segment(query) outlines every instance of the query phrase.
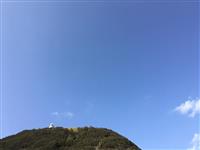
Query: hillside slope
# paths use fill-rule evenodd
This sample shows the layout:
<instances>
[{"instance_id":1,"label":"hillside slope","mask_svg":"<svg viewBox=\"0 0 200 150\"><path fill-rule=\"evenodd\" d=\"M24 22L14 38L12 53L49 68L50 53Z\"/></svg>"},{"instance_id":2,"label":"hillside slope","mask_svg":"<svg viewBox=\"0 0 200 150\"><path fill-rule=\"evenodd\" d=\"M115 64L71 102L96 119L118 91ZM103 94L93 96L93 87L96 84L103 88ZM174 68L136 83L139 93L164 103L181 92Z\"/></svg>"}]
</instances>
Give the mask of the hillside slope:
<instances>
[{"instance_id":1,"label":"hillside slope","mask_svg":"<svg viewBox=\"0 0 200 150\"><path fill-rule=\"evenodd\" d=\"M87 128L89 127L81 128L62 128L58 127L60 128L56 128L48 129L49 128L40 129L26 130L21 132L17 134L0 140L0 150L140 150L136 145L124 137L111 130L110 130L103 128L92 128L94 127Z\"/></svg>"}]
</instances>

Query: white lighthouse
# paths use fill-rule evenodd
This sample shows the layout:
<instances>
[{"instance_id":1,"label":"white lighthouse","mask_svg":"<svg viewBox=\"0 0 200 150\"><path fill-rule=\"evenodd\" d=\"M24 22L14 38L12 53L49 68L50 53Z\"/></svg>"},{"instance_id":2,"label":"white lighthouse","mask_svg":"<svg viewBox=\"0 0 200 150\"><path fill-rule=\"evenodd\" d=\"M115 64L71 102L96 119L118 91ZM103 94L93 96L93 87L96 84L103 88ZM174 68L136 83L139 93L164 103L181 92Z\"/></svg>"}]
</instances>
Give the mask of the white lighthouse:
<instances>
[{"instance_id":1,"label":"white lighthouse","mask_svg":"<svg viewBox=\"0 0 200 150\"><path fill-rule=\"evenodd\" d=\"M48 128L55 128L55 127L53 123L50 123Z\"/></svg>"}]
</instances>

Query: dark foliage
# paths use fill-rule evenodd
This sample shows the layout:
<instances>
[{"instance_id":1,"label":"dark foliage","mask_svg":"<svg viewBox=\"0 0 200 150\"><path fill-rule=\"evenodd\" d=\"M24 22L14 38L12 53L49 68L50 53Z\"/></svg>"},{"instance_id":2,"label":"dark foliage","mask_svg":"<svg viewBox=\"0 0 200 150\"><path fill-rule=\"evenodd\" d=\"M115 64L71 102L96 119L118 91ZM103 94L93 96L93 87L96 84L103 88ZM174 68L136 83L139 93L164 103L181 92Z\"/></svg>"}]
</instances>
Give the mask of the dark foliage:
<instances>
[{"instance_id":1,"label":"dark foliage","mask_svg":"<svg viewBox=\"0 0 200 150\"><path fill-rule=\"evenodd\" d=\"M10 136L0 140L0 150L140 150L136 145L124 137L110 130L102 128L96 128L90 127L70 129L68 128L62 128L58 127L60 128L55 128L47 129L49 128L40 129L26 130L21 132L16 135Z\"/></svg>"}]
</instances>

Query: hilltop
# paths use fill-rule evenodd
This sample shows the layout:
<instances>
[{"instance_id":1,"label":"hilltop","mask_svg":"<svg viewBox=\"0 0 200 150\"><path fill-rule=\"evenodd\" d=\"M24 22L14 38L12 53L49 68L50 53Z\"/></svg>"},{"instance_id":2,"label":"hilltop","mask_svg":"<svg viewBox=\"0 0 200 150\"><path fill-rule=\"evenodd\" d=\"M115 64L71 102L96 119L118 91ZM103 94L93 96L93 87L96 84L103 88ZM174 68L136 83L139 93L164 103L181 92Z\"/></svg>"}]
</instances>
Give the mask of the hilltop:
<instances>
[{"instance_id":1,"label":"hilltop","mask_svg":"<svg viewBox=\"0 0 200 150\"><path fill-rule=\"evenodd\" d=\"M103 128L83 127L85 128L66 128L56 127L58 128L54 128L48 129L50 128L37 129L29 130L25 130L15 135L10 136L0 140L0 150L141 150L140 148L126 138L111 130Z\"/></svg>"}]
</instances>

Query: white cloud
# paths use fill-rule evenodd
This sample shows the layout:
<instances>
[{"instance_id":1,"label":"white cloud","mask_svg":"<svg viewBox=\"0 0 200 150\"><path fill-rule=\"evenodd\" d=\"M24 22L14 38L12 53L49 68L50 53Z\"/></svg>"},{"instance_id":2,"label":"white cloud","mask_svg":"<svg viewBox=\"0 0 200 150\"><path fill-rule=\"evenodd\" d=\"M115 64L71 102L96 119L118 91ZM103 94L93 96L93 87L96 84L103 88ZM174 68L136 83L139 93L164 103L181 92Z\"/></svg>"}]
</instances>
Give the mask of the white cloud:
<instances>
[{"instance_id":1,"label":"white cloud","mask_svg":"<svg viewBox=\"0 0 200 150\"><path fill-rule=\"evenodd\" d=\"M54 116L58 116L60 114L58 112L57 112L50 113Z\"/></svg>"},{"instance_id":2,"label":"white cloud","mask_svg":"<svg viewBox=\"0 0 200 150\"><path fill-rule=\"evenodd\" d=\"M50 114L53 116L59 118L63 118L72 119L74 117L74 113L70 112L54 112Z\"/></svg>"},{"instance_id":3,"label":"white cloud","mask_svg":"<svg viewBox=\"0 0 200 150\"><path fill-rule=\"evenodd\" d=\"M72 119L74 117L74 113L70 112L64 112L63 115L65 118Z\"/></svg>"},{"instance_id":4,"label":"white cloud","mask_svg":"<svg viewBox=\"0 0 200 150\"><path fill-rule=\"evenodd\" d=\"M187 149L188 150L200 150L200 134L196 133L195 133L191 142L192 146L191 148Z\"/></svg>"},{"instance_id":5,"label":"white cloud","mask_svg":"<svg viewBox=\"0 0 200 150\"><path fill-rule=\"evenodd\" d=\"M175 108L175 112L176 111L182 114L187 115L190 117L194 117L199 114L200 114L200 99L197 99L193 100L188 100L181 104L177 107Z\"/></svg>"}]
</instances>

